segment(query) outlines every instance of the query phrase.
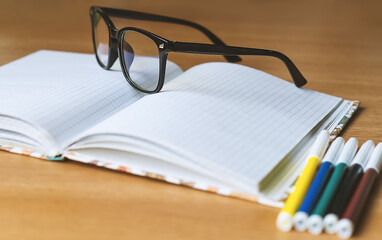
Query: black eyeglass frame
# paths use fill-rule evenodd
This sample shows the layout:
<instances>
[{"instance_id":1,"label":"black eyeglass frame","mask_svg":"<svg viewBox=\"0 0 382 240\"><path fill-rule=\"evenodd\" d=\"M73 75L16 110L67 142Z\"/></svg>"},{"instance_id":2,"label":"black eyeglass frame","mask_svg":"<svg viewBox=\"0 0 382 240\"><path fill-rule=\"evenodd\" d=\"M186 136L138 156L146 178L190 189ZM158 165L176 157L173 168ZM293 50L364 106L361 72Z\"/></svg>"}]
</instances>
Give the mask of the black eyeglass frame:
<instances>
[{"instance_id":1,"label":"black eyeglass frame","mask_svg":"<svg viewBox=\"0 0 382 240\"><path fill-rule=\"evenodd\" d=\"M277 51L271 50L252 48L228 46L209 30L198 24L185 20L169 17L152 14L120 9L92 6L90 10L92 29L93 45L97 61L102 68L109 70L119 57L123 73L128 82L135 88L140 91L147 93L156 93L160 91L164 85L164 81L167 58L169 52L221 55L229 62L237 62L242 60L238 55L256 55L276 57L282 61L288 69L296 86L301 87L307 83L306 80L292 61L285 55ZM124 36L127 31L133 31L138 32L150 38L157 45L159 54L159 77L157 87L151 91L139 87L130 77L124 60L123 47L123 42ZM142 20L167 22L185 25L195 28L205 34L214 44L193 43L172 41L142 29L133 27L126 27L118 30L109 17L115 17ZM102 63L97 53L96 38L95 34L96 14L99 14L105 21L109 30L109 55L106 65Z\"/></svg>"}]
</instances>

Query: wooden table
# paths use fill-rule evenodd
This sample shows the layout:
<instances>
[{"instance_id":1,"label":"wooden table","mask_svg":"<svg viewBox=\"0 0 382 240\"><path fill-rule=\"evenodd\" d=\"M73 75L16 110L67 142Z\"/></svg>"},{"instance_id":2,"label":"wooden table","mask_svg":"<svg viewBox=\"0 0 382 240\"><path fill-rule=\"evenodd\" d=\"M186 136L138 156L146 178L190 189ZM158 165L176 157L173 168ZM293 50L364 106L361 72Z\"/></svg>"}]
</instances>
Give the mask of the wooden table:
<instances>
[{"instance_id":1,"label":"wooden table","mask_svg":"<svg viewBox=\"0 0 382 240\"><path fill-rule=\"evenodd\" d=\"M301 70L310 83L305 87L348 99L361 100L361 108L343 134L343 138L357 137L361 144L369 138L377 142L382 141L382 18L380 1L264 1L227 0L213 1L121 1L49 1L45 0L23 1L1 0L0 5L0 66L39 49L51 49L92 53L88 8L93 5L118 7L167 15L195 21L209 28L230 45L246 46L278 50L290 57ZM228 198L147 179L71 162L60 163L44 161L0 151L0 239L149 239L278 239L337 238L336 236L322 235L318 237L296 232L284 233L277 231L274 221L279 210L236 199ZM361 239L380 239L382 232L379 221L382 217L382 193L380 176L375 186L356 236ZM280 61L261 57L246 57L243 63L291 81L288 72ZM201 34L182 27L158 28L154 24L144 23L148 27L159 31L164 37L185 41L207 41ZM185 69L204 61L223 61L223 58L186 54L174 54L172 59Z\"/></svg>"}]
</instances>

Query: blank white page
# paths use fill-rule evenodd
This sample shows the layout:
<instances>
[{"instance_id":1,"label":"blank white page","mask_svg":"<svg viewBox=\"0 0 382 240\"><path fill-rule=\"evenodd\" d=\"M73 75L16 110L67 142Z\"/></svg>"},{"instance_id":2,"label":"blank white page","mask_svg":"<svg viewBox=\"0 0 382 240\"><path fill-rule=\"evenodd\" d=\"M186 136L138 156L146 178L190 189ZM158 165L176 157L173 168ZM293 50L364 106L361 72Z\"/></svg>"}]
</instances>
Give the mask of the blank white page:
<instances>
[{"instance_id":1,"label":"blank white page","mask_svg":"<svg viewBox=\"0 0 382 240\"><path fill-rule=\"evenodd\" d=\"M257 70L236 64L222 63L206 63L190 69L166 85L163 92L145 97L110 118L84 133L83 135L101 134L115 134L138 137L164 147L183 156L188 160L198 164L219 175L233 176L237 179L256 185L331 111L340 103L342 99L306 89L298 88L286 81Z\"/></svg>"},{"instance_id":2,"label":"blank white page","mask_svg":"<svg viewBox=\"0 0 382 240\"><path fill-rule=\"evenodd\" d=\"M121 71L107 71L101 68L96 61L94 54L86 54L52 51L42 50L0 67L0 114L23 120L40 129L42 133L50 136L59 151L75 136L91 126L124 108L145 95L132 88L125 79ZM168 62L166 75L170 79L182 73L181 69L173 63ZM150 64L142 66L143 67L149 71Z\"/></svg>"}]
</instances>

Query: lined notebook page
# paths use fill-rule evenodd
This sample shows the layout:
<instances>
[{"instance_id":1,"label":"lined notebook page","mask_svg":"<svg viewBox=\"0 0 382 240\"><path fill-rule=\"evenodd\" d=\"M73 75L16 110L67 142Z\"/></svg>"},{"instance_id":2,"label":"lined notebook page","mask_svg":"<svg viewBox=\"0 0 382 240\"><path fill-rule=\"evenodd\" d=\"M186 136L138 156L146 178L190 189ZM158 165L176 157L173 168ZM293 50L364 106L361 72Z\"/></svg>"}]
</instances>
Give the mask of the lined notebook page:
<instances>
[{"instance_id":1,"label":"lined notebook page","mask_svg":"<svg viewBox=\"0 0 382 240\"><path fill-rule=\"evenodd\" d=\"M163 92L151 95L141 99L127 108L86 132L84 135L99 134L123 134L127 136L135 136L155 143L181 155L186 159L202 166L219 175L230 176L255 185L263 179L299 142L316 125L342 100L338 98L306 89L299 89L290 83L260 71L239 65L226 63L207 63L192 68L165 86Z\"/></svg>"},{"instance_id":2,"label":"lined notebook page","mask_svg":"<svg viewBox=\"0 0 382 240\"><path fill-rule=\"evenodd\" d=\"M96 61L94 54L84 54L42 50L0 67L0 114L18 118L31 124L45 131L45 134L49 134L59 149L63 147L71 138L98 122L131 104L144 95L129 85L120 71L107 71L101 68ZM169 61L167 75L170 79L182 73L181 69Z\"/></svg>"}]
</instances>

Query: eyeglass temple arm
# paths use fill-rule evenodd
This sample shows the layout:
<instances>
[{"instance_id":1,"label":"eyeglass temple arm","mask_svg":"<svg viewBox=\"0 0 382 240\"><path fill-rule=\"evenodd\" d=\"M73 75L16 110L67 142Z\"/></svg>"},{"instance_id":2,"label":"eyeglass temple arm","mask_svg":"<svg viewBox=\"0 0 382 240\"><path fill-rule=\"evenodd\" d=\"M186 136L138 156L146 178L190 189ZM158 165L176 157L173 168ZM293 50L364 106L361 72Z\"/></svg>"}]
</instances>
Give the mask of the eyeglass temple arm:
<instances>
[{"instance_id":1,"label":"eyeglass temple arm","mask_svg":"<svg viewBox=\"0 0 382 240\"><path fill-rule=\"evenodd\" d=\"M101 7L97 7L104 11L107 14L114 17L125 18L140 20L153 21L166 22L184 25L192 27L200 31L206 35L214 44L219 45L225 46L227 45L208 29L196 23L189 21L176 18L147 13L138 12L129 10L111 8ZM240 57L236 55L229 56L224 56L228 62L237 62L242 61Z\"/></svg>"},{"instance_id":2,"label":"eyeglass temple arm","mask_svg":"<svg viewBox=\"0 0 382 240\"><path fill-rule=\"evenodd\" d=\"M232 55L252 55L271 56L280 59L285 64L289 71L293 79L294 83L297 87L301 87L307 83L307 81L292 61L288 57L281 53L277 51L263 49L249 48L242 47L224 46L220 46L209 44L189 43L172 41L174 42L169 42L167 48L169 52L178 52L187 53L202 54L225 55L227 56Z\"/></svg>"}]
</instances>

